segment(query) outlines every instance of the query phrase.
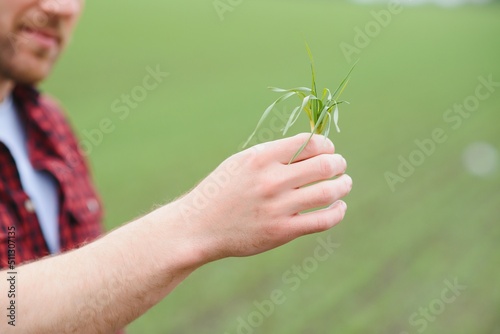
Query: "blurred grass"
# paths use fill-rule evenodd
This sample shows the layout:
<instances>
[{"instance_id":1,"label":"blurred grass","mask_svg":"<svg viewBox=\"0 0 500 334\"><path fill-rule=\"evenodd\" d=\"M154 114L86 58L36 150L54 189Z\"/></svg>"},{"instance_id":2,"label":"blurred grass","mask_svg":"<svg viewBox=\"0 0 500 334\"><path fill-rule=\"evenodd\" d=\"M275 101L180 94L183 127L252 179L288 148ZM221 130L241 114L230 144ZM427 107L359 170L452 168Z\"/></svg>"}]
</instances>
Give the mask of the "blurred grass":
<instances>
[{"instance_id":1,"label":"blurred grass","mask_svg":"<svg viewBox=\"0 0 500 334\"><path fill-rule=\"evenodd\" d=\"M338 151L346 157L356 187L347 200L350 209L344 223L326 234L342 246L292 293L281 274L313 254L317 237L306 237L263 256L222 261L198 270L169 297L129 327L129 333L236 333L238 316L246 317L254 310L253 301L267 299L274 288L284 290L287 300L253 333L416 333L420 327L410 325L408 317L441 296L445 280L457 280L468 288L427 326L425 333L500 333L499 247L500 171L483 178L472 176L462 167L461 156L467 144L483 140L500 149L499 120L500 93L496 92L455 131L442 119L444 112L475 92L477 77L491 75L500 82L499 4L445 10L430 6L405 8L362 52L360 61L344 97L352 103L341 110L341 133L332 135ZM265 107L276 97L266 87L308 85L309 69L303 42L306 38L315 54L319 86L336 86L349 67L338 45L342 42L353 43L355 28L373 20L369 12L384 7L358 6L334 1L244 1L220 21L210 1L147 1L89 2L74 42L43 89L58 97L68 110L78 133L96 128L103 118L111 119L116 128L89 154L96 181L106 203L108 229L118 226L187 191L229 155L235 153L252 130ZM393 194L383 177L386 171L396 172L399 155L406 157L416 148L413 140L430 138L433 128L443 128L449 137ZM147 68L158 66L171 75L122 121L111 110L111 103L141 84ZM294 131L308 131L306 120L302 119Z\"/></svg>"}]
</instances>

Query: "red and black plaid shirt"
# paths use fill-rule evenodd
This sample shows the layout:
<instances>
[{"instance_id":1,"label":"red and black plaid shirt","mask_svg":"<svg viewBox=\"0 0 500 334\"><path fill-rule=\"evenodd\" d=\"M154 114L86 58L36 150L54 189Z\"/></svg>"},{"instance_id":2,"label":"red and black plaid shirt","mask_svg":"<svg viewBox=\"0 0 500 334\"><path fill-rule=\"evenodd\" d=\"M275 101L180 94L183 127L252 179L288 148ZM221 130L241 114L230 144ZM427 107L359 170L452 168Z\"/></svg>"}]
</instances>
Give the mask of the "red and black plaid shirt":
<instances>
[{"instance_id":1,"label":"red and black plaid shirt","mask_svg":"<svg viewBox=\"0 0 500 334\"><path fill-rule=\"evenodd\" d=\"M103 232L101 204L91 180L85 159L78 147L77 142L61 109L52 101L41 95L32 87L16 87L13 93L13 100L19 113L27 135L28 153L34 169L48 171L57 182L60 202L59 225L61 252L78 247L96 238ZM15 228L15 254L16 266L28 261L35 260L50 254L31 201L23 189L14 159L5 145L0 141L0 269L6 268L8 261L8 232Z\"/></svg>"}]
</instances>

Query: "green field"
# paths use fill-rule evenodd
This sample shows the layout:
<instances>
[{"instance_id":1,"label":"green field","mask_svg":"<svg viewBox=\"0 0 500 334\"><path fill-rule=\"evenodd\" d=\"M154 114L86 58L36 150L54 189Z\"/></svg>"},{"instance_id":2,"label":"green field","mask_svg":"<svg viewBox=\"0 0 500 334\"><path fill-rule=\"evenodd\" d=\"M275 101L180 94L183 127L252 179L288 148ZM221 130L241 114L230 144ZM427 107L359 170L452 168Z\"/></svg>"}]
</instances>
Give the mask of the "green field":
<instances>
[{"instance_id":1,"label":"green field","mask_svg":"<svg viewBox=\"0 0 500 334\"><path fill-rule=\"evenodd\" d=\"M483 141L500 151L500 87L495 87L465 116L447 111L455 105L473 101L481 76L500 83L500 4L446 9L431 6L409 7L390 18L390 23L371 37L367 46L359 49L360 62L343 97L352 103L341 110L341 133L331 135L339 153L346 157L355 188L346 200L350 209L343 224L320 236L340 245L320 263L312 261L319 236L308 236L266 254L250 258L224 260L199 269L160 304L129 326L128 333L229 333L319 333L441 333L487 334L500 333L500 173L498 163L490 174L476 177L463 166L463 153L470 144ZM384 6L360 6L337 1L303 0L257 0L240 2L220 20L212 1L162 1L89 2L73 43L43 88L60 99L88 150L95 177L107 209L106 224L109 230L149 211L154 205L164 203L186 192L228 156L236 152L253 129L262 112L277 96L265 88L270 85L285 87L309 85L310 75L304 39L309 43L316 59L319 86L335 87L351 66L340 48L341 43L355 44L356 27L363 29L375 21L370 11L385 10ZM122 94L139 94L148 67L170 73L163 81L127 111L120 101ZM391 189L386 179L386 172L398 173L400 158L417 160L419 165ZM261 316L254 302L268 300L275 289L282 292L281 301ZM422 154L415 141L430 143L434 129L441 129L440 140ZM107 121L103 138L94 137L94 144L84 137ZM268 124L260 135L260 140L281 138ZM309 130L305 117L293 129L295 133ZM251 330L238 330L240 318L253 323ZM456 292L444 290L456 281L461 287ZM302 274L291 272L292 267L301 268Z\"/></svg>"}]
</instances>

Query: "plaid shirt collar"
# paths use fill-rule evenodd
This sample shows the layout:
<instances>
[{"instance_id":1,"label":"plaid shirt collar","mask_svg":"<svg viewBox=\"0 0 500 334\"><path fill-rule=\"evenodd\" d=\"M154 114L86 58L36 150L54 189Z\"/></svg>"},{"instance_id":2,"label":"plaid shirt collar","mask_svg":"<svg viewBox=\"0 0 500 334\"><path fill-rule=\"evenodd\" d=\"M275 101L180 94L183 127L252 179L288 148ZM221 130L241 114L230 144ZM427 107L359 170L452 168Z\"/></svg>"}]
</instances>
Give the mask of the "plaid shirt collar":
<instances>
[{"instance_id":1,"label":"plaid shirt collar","mask_svg":"<svg viewBox=\"0 0 500 334\"><path fill-rule=\"evenodd\" d=\"M61 251L72 249L94 239L102 233L102 207L98 196L93 185L85 159L65 117L58 105L38 92L34 87L18 86L13 91L13 99L21 119L25 127L28 143L28 153L33 167L38 170L45 170L55 178L59 187L60 205L59 226ZM17 264L48 255L48 249L28 196L22 188L15 163L8 149L0 141L0 244L5 244L7 236L7 227L16 226L17 249L16 258ZM5 267L7 256L3 249L0 249L0 268Z\"/></svg>"}]
</instances>

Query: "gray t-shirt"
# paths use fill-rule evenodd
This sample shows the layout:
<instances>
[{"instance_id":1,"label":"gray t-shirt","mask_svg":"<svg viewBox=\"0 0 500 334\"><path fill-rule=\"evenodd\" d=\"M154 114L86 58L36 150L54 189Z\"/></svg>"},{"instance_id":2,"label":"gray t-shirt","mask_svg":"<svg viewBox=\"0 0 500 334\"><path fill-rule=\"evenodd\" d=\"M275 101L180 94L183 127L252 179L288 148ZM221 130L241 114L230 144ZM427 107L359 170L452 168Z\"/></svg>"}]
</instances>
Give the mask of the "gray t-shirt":
<instances>
[{"instance_id":1,"label":"gray t-shirt","mask_svg":"<svg viewBox=\"0 0 500 334\"><path fill-rule=\"evenodd\" d=\"M59 201L56 181L48 173L34 169L29 159L27 147L27 140L25 131L22 125L11 96L0 102L0 140L9 150L15 161L20 177L23 188L26 193L30 198L39 221L41 229L49 249L52 254L59 252L60 248L58 219L59 207Z\"/></svg>"}]
</instances>

